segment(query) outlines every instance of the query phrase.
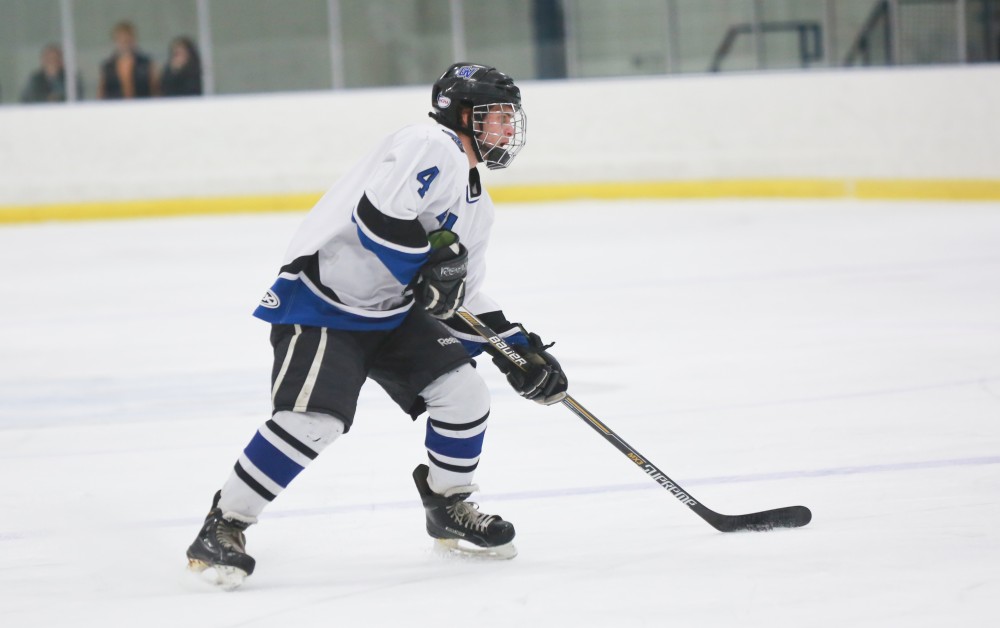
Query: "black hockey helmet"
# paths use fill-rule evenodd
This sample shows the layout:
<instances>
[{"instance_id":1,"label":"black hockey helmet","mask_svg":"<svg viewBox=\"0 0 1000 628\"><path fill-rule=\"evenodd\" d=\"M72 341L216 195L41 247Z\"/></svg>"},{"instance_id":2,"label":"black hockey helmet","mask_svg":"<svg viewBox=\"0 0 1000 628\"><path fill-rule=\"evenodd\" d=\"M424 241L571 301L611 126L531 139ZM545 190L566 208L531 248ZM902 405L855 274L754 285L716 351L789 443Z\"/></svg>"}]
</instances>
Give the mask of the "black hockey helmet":
<instances>
[{"instance_id":1,"label":"black hockey helmet","mask_svg":"<svg viewBox=\"0 0 1000 628\"><path fill-rule=\"evenodd\" d=\"M459 62L449 67L434 84L432 90L432 106L434 110L429 115L441 124L473 139L477 157L491 168L505 168L524 145L526 127L526 118L522 109L520 91L512 78L493 67L465 62ZM490 113L499 113L505 116L506 131L503 135L487 127L486 116ZM464 124L462 118L463 110L468 110L470 114Z\"/></svg>"}]
</instances>

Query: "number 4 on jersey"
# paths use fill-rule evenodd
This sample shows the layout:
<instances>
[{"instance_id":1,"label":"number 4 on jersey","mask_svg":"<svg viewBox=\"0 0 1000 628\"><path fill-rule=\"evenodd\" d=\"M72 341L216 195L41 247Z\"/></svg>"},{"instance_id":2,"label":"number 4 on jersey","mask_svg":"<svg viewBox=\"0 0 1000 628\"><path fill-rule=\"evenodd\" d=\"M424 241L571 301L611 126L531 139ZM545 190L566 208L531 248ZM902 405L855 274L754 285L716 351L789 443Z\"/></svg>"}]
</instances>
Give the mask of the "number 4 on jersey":
<instances>
[{"instance_id":1,"label":"number 4 on jersey","mask_svg":"<svg viewBox=\"0 0 1000 628\"><path fill-rule=\"evenodd\" d=\"M419 196L422 198L424 197L434 179L438 176L439 170L435 165L416 174L416 178L422 185L418 191Z\"/></svg>"}]
</instances>

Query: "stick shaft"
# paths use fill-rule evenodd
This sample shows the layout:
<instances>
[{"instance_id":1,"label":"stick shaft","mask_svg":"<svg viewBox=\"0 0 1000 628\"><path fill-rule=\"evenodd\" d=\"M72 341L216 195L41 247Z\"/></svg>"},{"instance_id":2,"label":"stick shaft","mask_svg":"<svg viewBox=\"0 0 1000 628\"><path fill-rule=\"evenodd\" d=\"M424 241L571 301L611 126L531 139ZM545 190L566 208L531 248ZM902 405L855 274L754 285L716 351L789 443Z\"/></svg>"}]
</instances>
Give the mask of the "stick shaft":
<instances>
[{"instance_id":1,"label":"stick shaft","mask_svg":"<svg viewBox=\"0 0 1000 628\"><path fill-rule=\"evenodd\" d=\"M613 430L601 421L572 397L568 395L560 402L646 473L654 481L719 531L728 532L747 530L767 530L777 527L799 527L807 524L811 519L811 512L805 506L794 506L741 515L727 515L716 512L703 505L644 456L639 453ZM526 370L527 361L494 331L468 310L463 307L457 311L458 316L518 368Z\"/></svg>"}]
</instances>

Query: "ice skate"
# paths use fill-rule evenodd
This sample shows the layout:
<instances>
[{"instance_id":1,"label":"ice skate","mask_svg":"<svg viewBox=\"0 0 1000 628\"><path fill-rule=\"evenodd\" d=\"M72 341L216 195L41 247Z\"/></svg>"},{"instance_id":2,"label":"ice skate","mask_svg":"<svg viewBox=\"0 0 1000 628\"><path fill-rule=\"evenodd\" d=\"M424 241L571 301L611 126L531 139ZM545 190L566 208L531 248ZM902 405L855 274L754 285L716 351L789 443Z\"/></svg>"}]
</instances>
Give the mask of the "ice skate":
<instances>
[{"instance_id":1,"label":"ice skate","mask_svg":"<svg viewBox=\"0 0 1000 628\"><path fill-rule=\"evenodd\" d=\"M224 517L218 505L221 495L220 491L215 494L211 508L197 537L187 551L189 569L204 576L208 580L225 589L232 589L241 585L246 577L253 573L256 561L245 552L245 539L244 532L250 523Z\"/></svg>"},{"instance_id":2,"label":"ice skate","mask_svg":"<svg viewBox=\"0 0 1000 628\"><path fill-rule=\"evenodd\" d=\"M515 535L514 526L497 515L489 515L479 512L477 504L465 500L479 488L474 485L451 488L442 495L431 490L427 482L428 466L421 464L414 469L413 477L426 512L426 526L428 534L435 539L435 551L442 554L456 556L495 559L511 559L518 553L512 542Z\"/></svg>"}]
</instances>

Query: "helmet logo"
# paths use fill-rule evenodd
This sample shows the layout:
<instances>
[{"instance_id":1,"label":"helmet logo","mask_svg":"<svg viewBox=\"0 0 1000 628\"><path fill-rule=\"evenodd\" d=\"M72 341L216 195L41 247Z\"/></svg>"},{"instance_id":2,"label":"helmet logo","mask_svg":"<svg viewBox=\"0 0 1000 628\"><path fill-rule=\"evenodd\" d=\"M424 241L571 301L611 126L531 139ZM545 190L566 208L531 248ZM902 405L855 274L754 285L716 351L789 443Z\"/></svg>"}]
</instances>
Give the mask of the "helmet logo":
<instances>
[{"instance_id":1,"label":"helmet logo","mask_svg":"<svg viewBox=\"0 0 1000 628\"><path fill-rule=\"evenodd\" d=\"M445 109L449 107L451 103L451 99L442 94L437 97L437 107L440 109Z\"/></svg>"},{"instance_id":2,"label":"helmet logo","mask_svg":"<svg viewBox=\"0 0 1000 628\"><path fill-rule=\"evenodd\" d=\"M475 66L463 66L456 71L456 76L461 78L470 79L477 72L479 68Z\"/></svg>"}]
</instances>

